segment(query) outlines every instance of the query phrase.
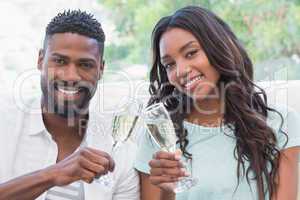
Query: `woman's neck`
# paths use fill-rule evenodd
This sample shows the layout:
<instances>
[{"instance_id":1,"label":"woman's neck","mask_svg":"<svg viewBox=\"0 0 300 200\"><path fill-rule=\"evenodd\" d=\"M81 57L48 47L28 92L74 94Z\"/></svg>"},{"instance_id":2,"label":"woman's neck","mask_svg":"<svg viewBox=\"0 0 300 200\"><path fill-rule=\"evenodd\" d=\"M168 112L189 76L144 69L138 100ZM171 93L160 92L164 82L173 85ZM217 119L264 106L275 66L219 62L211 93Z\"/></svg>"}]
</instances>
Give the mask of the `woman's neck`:
<instances>
[{"instance_id":1,"label":"woman's neck","mask_svg":"<svg viewBox=\"0 0 300 200\"><path fill-rule=\"evenodd\" d=\"M200 125L210 127L217 127L221 125L223 118L225 110L224 103L222 103L220 99L205 99L198 102L194 103L193 107L191 111L188 115L186 119L189 122Z\"/></svg>"}]
</instances>

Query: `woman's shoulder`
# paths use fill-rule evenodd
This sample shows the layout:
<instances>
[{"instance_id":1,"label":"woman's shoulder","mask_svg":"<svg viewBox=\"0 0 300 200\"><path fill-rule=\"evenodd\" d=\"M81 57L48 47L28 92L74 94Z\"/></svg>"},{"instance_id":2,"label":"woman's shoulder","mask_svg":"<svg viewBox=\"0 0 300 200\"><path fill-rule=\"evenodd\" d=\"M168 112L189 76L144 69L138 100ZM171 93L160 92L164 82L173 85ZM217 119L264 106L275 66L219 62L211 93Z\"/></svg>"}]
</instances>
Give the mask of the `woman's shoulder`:
<instances>
[{"instance_id":1,"label":"woman's shoulder","mask_svg":"<svg viewBox=\"0 0 300 200\"><path fill-rule=\"evenodd\" d=\"M273 110L269 110L267 120L269 124L271 124L275 125L279 123L283 122L283 125L288 125L288 124L300 122L300 116L299 112L294 109L294 108L287 105L282 104L278 104L276 105L272 105L268 106Z\"/></svg>"},{"instance_id":2,"label":"woman's shoulder","mask_svg":"<svg viewBox=\"0 0 300 200\"><path fill-rule=\"evenodd\" d=\"M269 106L277 112L271 111L268 112L268 117L267 121L269 126L274 130L276 136L280 147L289 148L287 147L298 146L300 145L300 115L297 110L290 106L281 104L282 105L271 105Z\"/></svg>"}]
</instances>

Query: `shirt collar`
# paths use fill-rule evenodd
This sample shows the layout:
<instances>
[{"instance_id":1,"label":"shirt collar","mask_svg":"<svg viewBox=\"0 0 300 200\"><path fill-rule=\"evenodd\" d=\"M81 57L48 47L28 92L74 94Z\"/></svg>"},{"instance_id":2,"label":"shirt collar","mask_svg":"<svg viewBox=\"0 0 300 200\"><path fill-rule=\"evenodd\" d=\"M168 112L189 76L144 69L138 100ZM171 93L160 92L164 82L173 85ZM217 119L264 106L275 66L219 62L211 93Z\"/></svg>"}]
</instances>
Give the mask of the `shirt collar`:
<instances>
[{"instance_id":1,"label":"shirt collar","mask_svg":"<svg viewBox=\"0 0 300 200\"><path fill-rule=\"evenodd\" d=\"M36 135L41 134L47 132L46 129L47 130L44 123L42 114L41 101L41 96L40 98L36 98L30 101L27 108L24 112L24 118L26 130L27 135ZM97 110L97 105L93 102L92 102L89 107L89 118L87 130L86 134L90 134L90 132L96 133L94 132L100 133L105 135L109 132L111 124L112 116L113 115L106 115Z\"/></svg>"}]
</instances>

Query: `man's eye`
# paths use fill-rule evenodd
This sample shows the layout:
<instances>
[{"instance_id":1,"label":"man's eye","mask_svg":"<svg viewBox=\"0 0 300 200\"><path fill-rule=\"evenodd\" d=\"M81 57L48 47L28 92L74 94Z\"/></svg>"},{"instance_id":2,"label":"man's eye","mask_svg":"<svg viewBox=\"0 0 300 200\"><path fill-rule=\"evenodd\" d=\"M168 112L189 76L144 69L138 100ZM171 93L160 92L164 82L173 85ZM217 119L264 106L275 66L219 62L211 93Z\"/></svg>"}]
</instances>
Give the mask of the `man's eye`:
<instances>
[{"instance_id":1,"label":"man's eye","mask_svg":"<svg viewBox=\"0 0 300 200\"><path fill-rule=\"evenodd\" d=\"M87 62L82 62L84 63L80 63L80 66L86 68L91 68L94 66L92 64Z\"/></svg>"},{"instance_id":2,"label":"man's eye","mask_svg":"<svg viewBox=\"0 0 300 200\"><path fill-rule=\"evenodd\" d=\"M191 51L186 54L186 58L190 58L194 56L198 51L199 50L195 50Z\"/></svg>"},{"instance_id":3,"label":"man's eye","mask_svg":"<svg viewBox=\"0 0 300 200\"><path fill-rule=\"evenodd\" d=\"M65 60L60 58L56 58L55 57L54 62L60 65L62 65L66 64Z\"/></svg>"}]
</instances>

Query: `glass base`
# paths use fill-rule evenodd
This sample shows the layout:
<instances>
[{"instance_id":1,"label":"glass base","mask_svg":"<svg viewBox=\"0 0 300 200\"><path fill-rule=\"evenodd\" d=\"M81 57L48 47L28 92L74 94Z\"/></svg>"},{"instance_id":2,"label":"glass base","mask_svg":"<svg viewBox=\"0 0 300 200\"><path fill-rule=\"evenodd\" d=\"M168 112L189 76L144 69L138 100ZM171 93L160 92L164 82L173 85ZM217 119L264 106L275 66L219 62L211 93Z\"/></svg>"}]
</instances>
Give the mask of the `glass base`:
<instances>
[{"instance_id":1,"label":"glass base","mask_svg":"<svg viewBox=\"0 0 300 200\"><path fill-rule=\"evenodd\" d=\"M98 178L98 180L96 177L94 181L97 183L102 185L103 186L111 188L113 185L113 177L111 173L109 173L105 175Z\"/></svg>"},{"instance_id":2,"label":"glass base","mask_svg":"<svg viewBox=\"0 0 300 200\"><path fill-rule=\"evenodd\" d=\"M198 179L196 178L190 177L186 177L184 178L183 178L176 183L176 186L173 191L175 192L173 193L179 193L184 192L188 190L194 186L198 183Z\"/></svg>"}]
</instances>

